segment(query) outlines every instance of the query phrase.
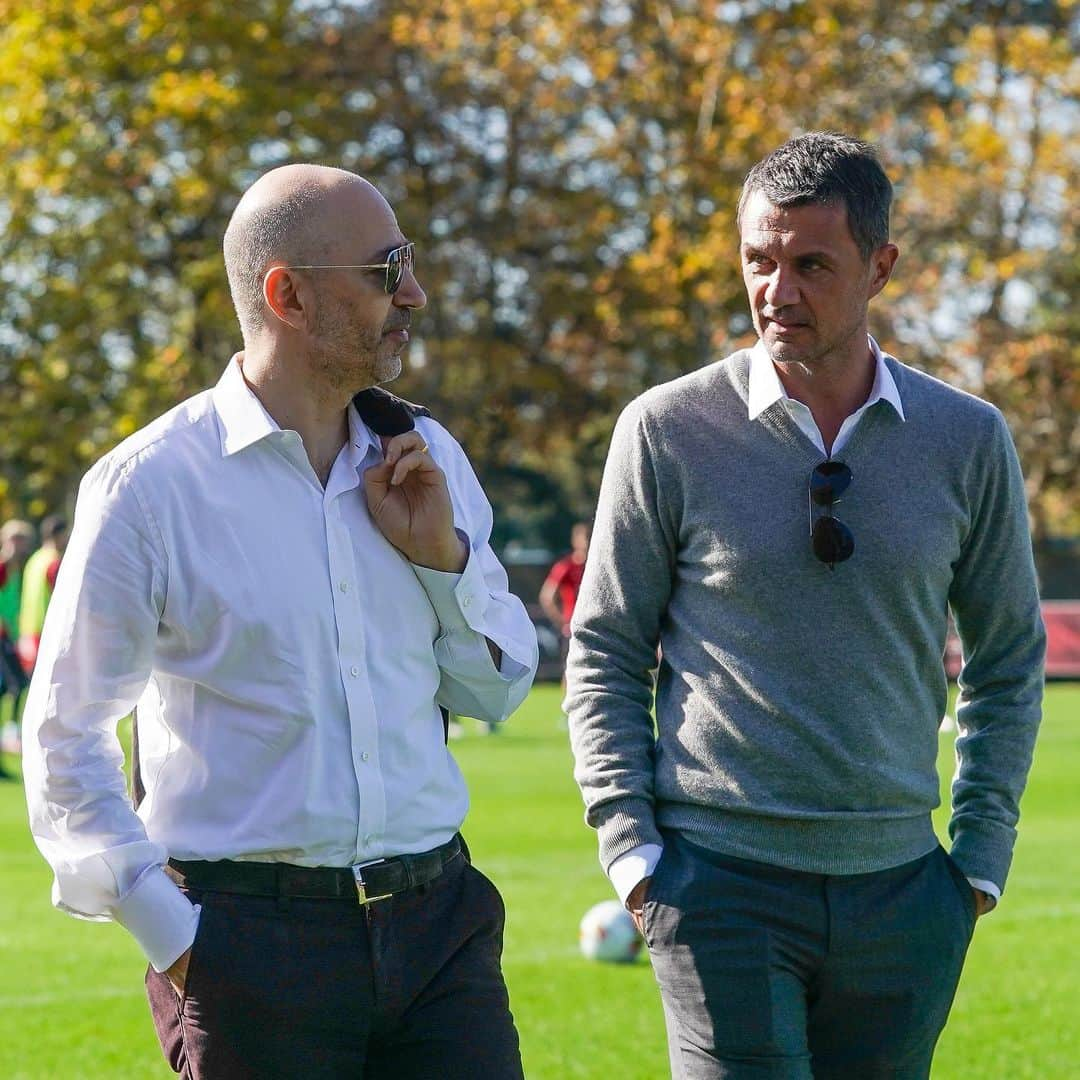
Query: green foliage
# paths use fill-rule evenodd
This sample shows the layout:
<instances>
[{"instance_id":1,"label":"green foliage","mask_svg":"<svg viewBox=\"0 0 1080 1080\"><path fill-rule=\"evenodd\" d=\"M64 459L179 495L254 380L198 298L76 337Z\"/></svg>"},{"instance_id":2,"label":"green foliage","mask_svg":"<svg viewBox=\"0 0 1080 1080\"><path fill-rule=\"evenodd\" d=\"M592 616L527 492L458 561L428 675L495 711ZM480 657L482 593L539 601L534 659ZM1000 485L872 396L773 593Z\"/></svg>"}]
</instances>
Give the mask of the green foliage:
<instances>
[{"instance_id":1,"label":"green foliage","mask_svg":"<svg viewBox=\"0 0 1080 1080\"><path fill-rule=\"evenodd\" d=\"M745 169L785 137L808 128L842 128L877 141L899 192L894 228L903 252L897 279L874 309L874 332L900 356L992 398L1007 411L1031 480L1040 532L1078 525L1077 338L1063 322L1077 271L1074 190L1079 153L1075 0L1031 4L1008 0L867 5L856 0L807 0L786 5L644 0L587 5L560 0L366 0L187 0L35 0L0 0L0 486L0 511L38 514L64 500L87 465L122 436L213 379L239 343L220 260L220 236L240 191L266 167L304 158L354 169L372 177L396 205L405 231L420 242L422 279L430 298L400 391L430 404L465 442L510 535L562 544L562 521L590 512L612 421L631 395L746 343L749 325L735 254L733 211Z\"/></svg>"}]
</instances>

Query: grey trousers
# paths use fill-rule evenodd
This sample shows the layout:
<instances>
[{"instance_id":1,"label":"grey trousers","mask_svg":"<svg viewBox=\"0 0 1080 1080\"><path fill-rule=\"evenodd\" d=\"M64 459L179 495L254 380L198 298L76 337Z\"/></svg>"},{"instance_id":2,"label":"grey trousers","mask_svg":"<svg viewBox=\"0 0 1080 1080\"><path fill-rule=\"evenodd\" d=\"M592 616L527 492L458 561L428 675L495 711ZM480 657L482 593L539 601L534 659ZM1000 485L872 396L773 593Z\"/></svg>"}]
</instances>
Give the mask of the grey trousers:
<instances>
[{"instance_id":1,"label":"grey trousers","mask_svg":"<svg viewBox=\"0 0 1080 1080\"><path fill-rule=\"evenodd\" d=\"M928 1077L934 1047L948 1016L975 921L975 900L970 885L942 847L906 865L862 875L830 876L798 872L714 853L669 832L644 905L645 936L664 1005L673 1078L682 1080L912 1080Z\"/></svg>"}]
</instances>

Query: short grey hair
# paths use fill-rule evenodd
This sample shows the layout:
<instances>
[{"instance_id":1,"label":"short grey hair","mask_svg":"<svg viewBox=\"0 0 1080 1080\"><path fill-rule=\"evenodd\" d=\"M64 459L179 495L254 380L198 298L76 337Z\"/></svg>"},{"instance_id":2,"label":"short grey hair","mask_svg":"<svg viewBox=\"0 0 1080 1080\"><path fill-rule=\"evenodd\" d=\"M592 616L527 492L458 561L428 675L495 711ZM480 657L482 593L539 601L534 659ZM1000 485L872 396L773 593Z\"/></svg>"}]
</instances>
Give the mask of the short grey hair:
<instances>
[{"instance_id":1,"label":"short grey hair","mask_svg":"<svg viewBox=\"0 0 1080 1080\"><path fill-rule=\"evenodd\" d=\"M745 179L736 217L740 227L747 202L753 193L759 191L774 205L780 207L814 204L841 205L845 208L850 232L864 260L889 241L889 215L893 190L873 146L859 139L835 132L811 132L789 140L752 167Z\"/></svg>"},{"instance_id":2,"label":"short grey hair","mask_svg":"<svg viewBox=\"0 0 1080 1080\"><path fill-rule=\"evenodd\" d=\"M325 187L316 183L302 185L271 203L263 203L250 210L242 207L233 215L225 232L223 244L225 265L232 299L242 331L246 337L263 325L263 279L270 261L279 260L286 264L316 264L326 262L328 240L319 207L326 194Z\"/></svg>"}]
</instances>

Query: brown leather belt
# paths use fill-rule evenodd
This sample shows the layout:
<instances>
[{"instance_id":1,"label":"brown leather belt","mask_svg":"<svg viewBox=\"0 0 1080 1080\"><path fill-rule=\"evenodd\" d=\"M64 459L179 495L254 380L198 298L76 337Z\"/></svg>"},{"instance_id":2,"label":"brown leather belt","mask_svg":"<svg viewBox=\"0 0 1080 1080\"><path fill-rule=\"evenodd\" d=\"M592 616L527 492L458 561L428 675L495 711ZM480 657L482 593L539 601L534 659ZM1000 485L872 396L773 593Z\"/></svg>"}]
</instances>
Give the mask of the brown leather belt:
<instances>
[{"instance_id":1,"label":"brown leather belt","mask_svg":"<svg viewBox=\"0 0 1080 1080\"><path fill-rule=\"evenodd\" d=\"M300 899L346 900L363 905L387 898L404 890L434 881L455 858L463 853L460 838L456 836L445 844L427 852L397 856L348 867L306 867L289 864L223 860L219 861L186 861L170 859L164 869L169 877L180 886L199 891Z\"/></svg>"}]
</instances>

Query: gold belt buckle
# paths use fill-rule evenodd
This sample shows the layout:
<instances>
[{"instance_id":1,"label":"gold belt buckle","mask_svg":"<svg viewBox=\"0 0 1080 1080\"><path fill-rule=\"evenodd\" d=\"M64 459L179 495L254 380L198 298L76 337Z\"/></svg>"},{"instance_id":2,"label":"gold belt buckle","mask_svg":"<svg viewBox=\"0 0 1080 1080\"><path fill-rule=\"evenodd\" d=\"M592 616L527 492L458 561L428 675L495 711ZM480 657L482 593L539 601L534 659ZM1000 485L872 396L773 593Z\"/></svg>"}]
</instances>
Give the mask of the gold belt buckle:
<instances>
[{"instance_id":1,"label":"gold belt buckle","mask_svg":"<svg viewBox=\"0 0 1080 1080\"><path fill-rule=\"evenodd\" d=\"M365 906L371 903L392 897L391 893L372 896L368 895L366 886L363 880L362 872L365 868L385 862L385 859L376 859L363 864L354 865L352 869L358 896L358 902L360 906Z\"/></svg>"}]
</instances>

